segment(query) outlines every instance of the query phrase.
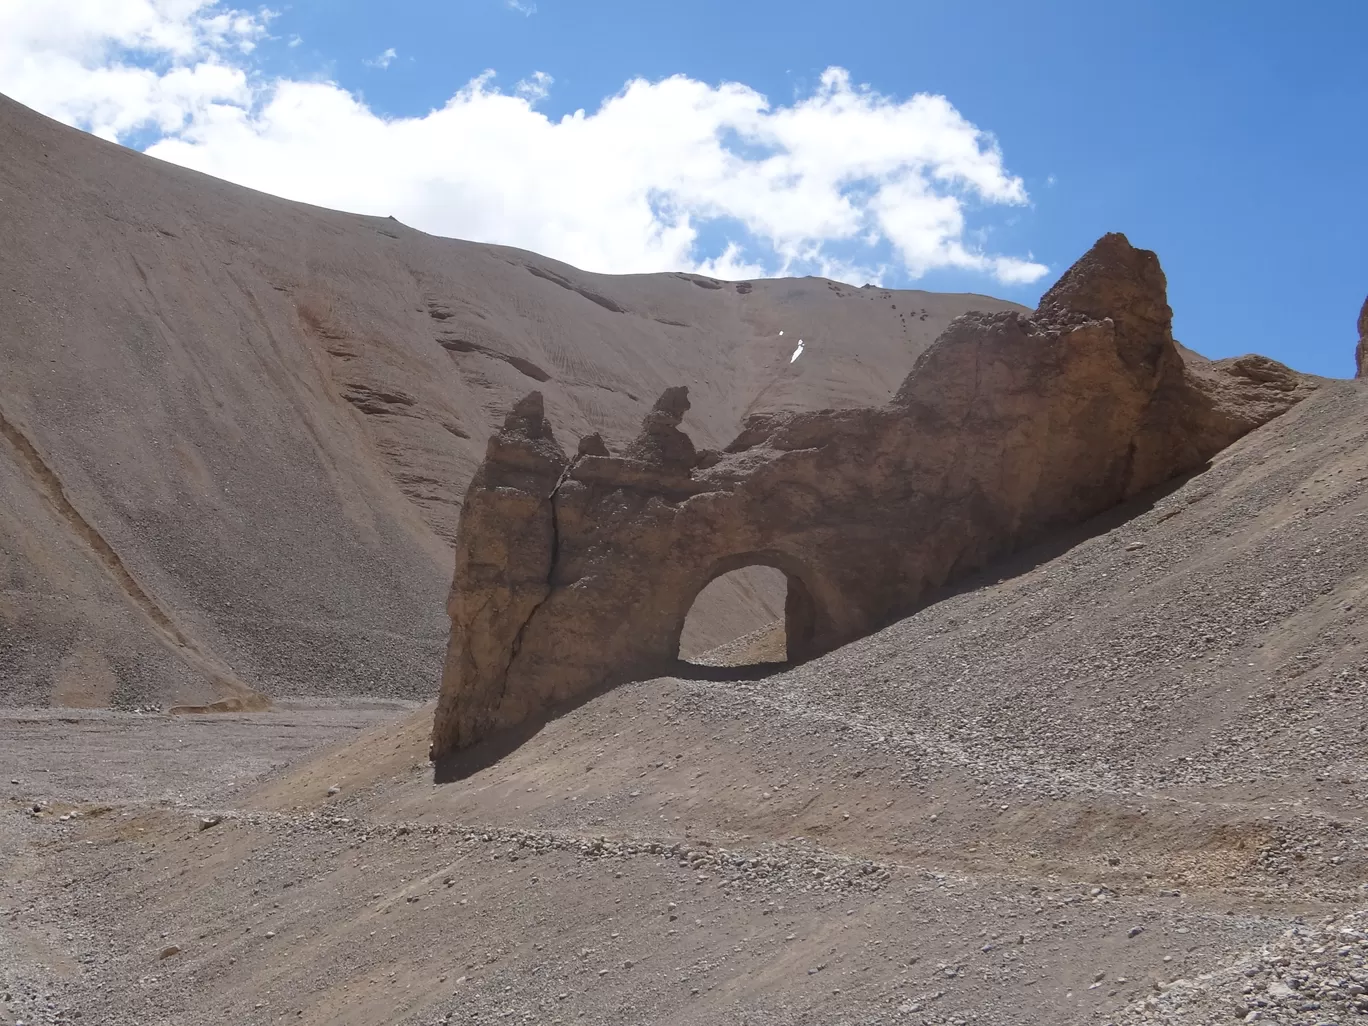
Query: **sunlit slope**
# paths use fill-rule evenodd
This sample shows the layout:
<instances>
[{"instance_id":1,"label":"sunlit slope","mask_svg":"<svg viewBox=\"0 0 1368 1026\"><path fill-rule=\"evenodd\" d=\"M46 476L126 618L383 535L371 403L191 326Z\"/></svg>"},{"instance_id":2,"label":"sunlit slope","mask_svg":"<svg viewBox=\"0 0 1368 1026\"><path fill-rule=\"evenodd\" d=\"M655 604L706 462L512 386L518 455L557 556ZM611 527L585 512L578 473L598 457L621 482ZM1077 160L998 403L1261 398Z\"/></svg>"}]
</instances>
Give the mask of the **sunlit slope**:
<instances>
[{"instance_id":1,"label":"sunlit slope","mask_svg":"<svg viewBox=\"0 0 1368 1026\"><path fill-rule=\"evenodd\" d=\"M593 429L621 447L663 387L687 383L694 405L686 424L700 446L725 444L748 412L881 402L946 323L961 311L1010 307L989 297L859 289L816 278L729 283L683 274L596 276L523 251L431 237L390 220L329 211L259 194L99 141L0 98L0 416L0 497L0 701L204 702L250 689L278 693L429 695L438 677L451 539L463 492L491 428L519 395L540 388L565 446ZM702 639L731 637L758 614L752 597L738 591L720 600ZM799 337L805 355L789 362Z\"/></svg>"}]
</instances>

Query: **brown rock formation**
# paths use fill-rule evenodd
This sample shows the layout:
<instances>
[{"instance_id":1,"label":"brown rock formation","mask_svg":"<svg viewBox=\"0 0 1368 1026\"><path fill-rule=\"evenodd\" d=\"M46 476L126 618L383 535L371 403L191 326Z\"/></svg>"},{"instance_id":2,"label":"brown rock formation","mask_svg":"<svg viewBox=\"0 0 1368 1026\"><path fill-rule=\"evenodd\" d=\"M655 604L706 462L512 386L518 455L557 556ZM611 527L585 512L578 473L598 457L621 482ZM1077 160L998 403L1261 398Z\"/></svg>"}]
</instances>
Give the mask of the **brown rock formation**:
<instances>
[{"instance_id":1,"label":"brown rock formation","mask_svg":"<svg viewBox=\"0 0 1368 1026\"><path fill-rule=\"evenodd\" d=\"M788 576L786 627L790 660L818 653L885 625L933 589L1053 529L1078 522L1202 462L1253 428L1288 409L1315 385L1261 356L1213 363L1183 356L1172 338L1164 277L1156 257L1115 234L1103 237L1043 298L1033 318L1014 313L961 316L920 358L890 403L882 407L752 417L724 453L700 456L678 426L689 402L684 388L668 389L645 419L641 436L623 456L605 455L601 446L583 445L572 462L555 442L535 392L520 403L496 437L466 496L449 607L452 631L431 747L438 757L604 685L658 672L675 661L683 619L702 587L723 573L755 563L776 567Z\"/></svg>"},{"instance_id":2,"label":"brown rock formation","mask_svg":"<svg viewBox=\"0 0 1368 1026\"><path fill-rule=\"evenodd\" d=\"M1368 300L1366 298L1358 318L1358 330L1359 338L1356 348L1356 378L1368 377Z\"/></svg>"}]
</instances>

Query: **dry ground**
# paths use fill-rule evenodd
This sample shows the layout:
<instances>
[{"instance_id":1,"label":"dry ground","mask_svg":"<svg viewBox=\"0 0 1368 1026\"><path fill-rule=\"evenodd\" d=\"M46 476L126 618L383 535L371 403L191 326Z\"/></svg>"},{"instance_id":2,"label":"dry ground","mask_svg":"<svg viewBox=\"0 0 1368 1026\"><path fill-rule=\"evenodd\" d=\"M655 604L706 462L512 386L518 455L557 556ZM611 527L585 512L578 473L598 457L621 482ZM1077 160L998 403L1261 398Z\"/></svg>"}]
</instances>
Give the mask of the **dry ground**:
<instances>
[{"instance_id":1,"label":"dry ground","mask_svg":"<svg viewBox=\"0 0 1368 1026\"><path fill-rule=\"evenodd\" d=\"M729 681L709 667L617 688L550 722L513 751L483 751L439 781L424 757L429 710L302 707L243 717L11 712L0 723L0 783L10 794L0 818L0 969L2 1021L164 1024L259 1023L944 1024L1346 1022L1360 1018L1365 970L1361 910L1368 906L1368 594L1368 390L1342 382L1221 454L1205 472L999 568L877 634L807 664Z\"/></svg>"}]
</instances>

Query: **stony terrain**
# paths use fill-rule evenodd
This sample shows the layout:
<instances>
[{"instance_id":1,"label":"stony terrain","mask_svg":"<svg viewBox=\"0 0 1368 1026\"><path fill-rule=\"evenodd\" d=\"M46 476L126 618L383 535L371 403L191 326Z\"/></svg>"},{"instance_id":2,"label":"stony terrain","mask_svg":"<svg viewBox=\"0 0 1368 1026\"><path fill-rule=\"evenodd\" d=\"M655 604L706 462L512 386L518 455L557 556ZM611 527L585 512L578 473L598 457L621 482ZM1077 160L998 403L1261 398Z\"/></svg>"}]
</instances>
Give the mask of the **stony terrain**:
<instances>
[{"instance_id":1,"label":"stony terrain","mask_svg":"<svg viewBox=\"0 0 1368 1026\"><path fill-rule=\"evenodd\" d=\"M1183 477L932 594L907 618L801 665L775 665L788 648L775 581L719 579L690 618L675 675L631 682L434 768L427 755L460 499L498 419L533 387L567 442L592 431L621 453L663 387L687 383L693 405L681 425L701 449L725 446L748 417L881 403L956 313L1014 309L988 297L858 289L823 280L727 283L690 275L599 276L519 251L432 238L395 222L284 203L101 143L0 99L0 877L0 1025L182 1026L524 1024L768 1026L996 1026L1260 1023L1346 1026L1368 1016L1368 382L1322 382L1311 397ZM1192 373L1216 372L1184 349Z\"/></svg>"},{"instance_id":2,"label":"stony terrain","mask_svg":"<svg viewBox=\"0 0 1368 1026\"><path fill-rule=\"evenodd\" d=\"M680 426L690 407L687 386L667 388L643 419L639 437L614 454L596 433L581 438L572 456L558 439L535 390L513 405L470 483L456 540L456 566L447 606L452 626L433 730L433 758L441 758L618 683L670 671L679 657L681 630L701 591L721 574L756 564L780 570L786 577L784 632L788 659L810 659L897 620L942 586L959 582L995 560L1189 473L1234 442L1317 392L1318 381L1255 354L1217 362L1182 353L1172 336L1165 276L1156 255L1111 232L1100 239L1045 292L1035 313L970 314L957 319L921 356L890 402L881 406L754 417L723 451L700 449Z\"/></svg>"},{"instance_id":3,"label":"stony terrain","mask_svg":"<svg viewBox=\"0 0 1368 1026\"><path fill-rule=\"evenodd\" d=\"M1368 1015L1368 914L1360 912L1331 916L1318 923L1292 926L1283 936L1215 972L1202 974L1195 979L1180 979L1131 1010L1128 1021L1174 1023L1229 1020L1252 1022L1341 1022Z\"/></svg>"},{"instance_id":4,"label":"stony terrain","mask_svg":"<svg viewBox=\"0 0 1368 1026\"><path fill-rule=\"evenodd\" d=\"M719 667L621 686L548 723L513 751L478 750L438 781L425 757L431 706L402 711L321 705L211 718L73 711L6 714L0 722L0 953L0 1021L142 1024L279 1023L931 1024L1346 1023L1361 1018L1363 911L1368 905L1368 532L1368 389L1337 382L1215 457L1208 468L994 568L884 630L796 668L738 673Z\"/></svg>"}]
</instances>

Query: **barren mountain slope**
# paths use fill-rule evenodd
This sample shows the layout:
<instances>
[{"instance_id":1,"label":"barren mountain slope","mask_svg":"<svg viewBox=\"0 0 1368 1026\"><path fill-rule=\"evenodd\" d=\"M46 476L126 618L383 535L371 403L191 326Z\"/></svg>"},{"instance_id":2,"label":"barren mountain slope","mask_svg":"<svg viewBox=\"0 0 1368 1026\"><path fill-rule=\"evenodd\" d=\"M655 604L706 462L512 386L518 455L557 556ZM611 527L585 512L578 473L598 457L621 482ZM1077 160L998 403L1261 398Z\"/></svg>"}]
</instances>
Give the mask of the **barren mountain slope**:
<instances>
[{"instance_id":1,"label":"barren mountain slope","mask_svg":"<svg viewBox=\"0 0 1368 1026\"><path fill-rule=\"evenodd\" d=\"M636 435L642 415L667 385L688 384L694 405L687 426L700 445L724 445L749 412L880 403L949 320L962 311L1012 308L989 297L855 288L816 278L727 283L685 274L598 276L522 251L431 237L389 219L341 213L275 199L128 151L56 124L0 96L0 702L202 702L260 692L426 696L434 690L447 623L442 611L459 502L494 421L532 387L543 391L557 424L572 436L598 430L614 448ZM699 644L739 617L768 608L754 593L732 589L699 630ZM800 337L806 352L789 362Z\"/></svg>"},{"instance_id":2,"label":"barren mountain slope","mask_svg":"<svg viewBox=\"0 0 1368 1026\"><path fill-rule=\"evenodd\" d=\"M48 988L49 1000L12 983L14 1017L80 1008L108 1023L376 1023L1041 1024L1168 1022L1205 1026L1260 1011L1267 1023L1345 1023L1362 1001L1350 985L1364 953L1335 933L1277 941L1296 920L1361 909L1368 886L1368 527L1368 387L1326 382L1315 397L1221 453L1206 471L1022 557L885 630L801 666L756 679L659 679L622 686L549 723L512 752L477 751L464 779L435 784L425 757L430 707L301 761L293 737L342 733L338 712L299 710L214 718L126 717L101 712L4 723L0 777L18 779L4 824L14 856L0 874L1 939L12 976ZM254 785L252 768L274 757L292 764ZM124 767L129 733L151 757ZM107 758L123 772L93 779L89 766Z\"/></svg>"}]
</instances>

